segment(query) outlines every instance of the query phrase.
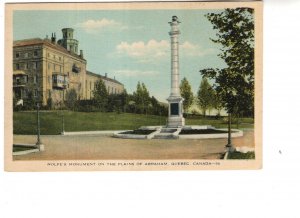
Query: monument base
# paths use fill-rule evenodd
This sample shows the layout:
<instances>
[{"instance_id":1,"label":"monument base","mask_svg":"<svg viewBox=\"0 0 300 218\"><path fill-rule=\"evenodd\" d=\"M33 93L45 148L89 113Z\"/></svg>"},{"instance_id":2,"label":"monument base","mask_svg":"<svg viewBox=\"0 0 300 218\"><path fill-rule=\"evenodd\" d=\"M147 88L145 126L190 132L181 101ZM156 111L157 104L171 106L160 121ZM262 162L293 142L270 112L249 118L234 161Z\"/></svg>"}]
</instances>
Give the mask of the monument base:
<instances>
[{"instance_id":1,"label":"monument base","mask_svg":"<svg viewBox=\"0 0 300 218\"><path fill-rule=\"evenodd\" d=\"M183 127L185 124L185 119L183 117L179 116L174 116L176 117L170 116L172 117L168 117L168 121L167 126L168 128L172 128Z\"/></svg>"},{"instance_id":2,"label":"monument base","mask_svg":"<svg viewBox=\"0 0 300 218\"><path fill-rule=\"evenodd\" d=\"M184 126L185 124L185 120L183 116L183 106L182 104L184 99L180 96L172 96L172 95L167 99L169 103L169 113L167 127L175 128Z\"/></svg>"}]
</instances>

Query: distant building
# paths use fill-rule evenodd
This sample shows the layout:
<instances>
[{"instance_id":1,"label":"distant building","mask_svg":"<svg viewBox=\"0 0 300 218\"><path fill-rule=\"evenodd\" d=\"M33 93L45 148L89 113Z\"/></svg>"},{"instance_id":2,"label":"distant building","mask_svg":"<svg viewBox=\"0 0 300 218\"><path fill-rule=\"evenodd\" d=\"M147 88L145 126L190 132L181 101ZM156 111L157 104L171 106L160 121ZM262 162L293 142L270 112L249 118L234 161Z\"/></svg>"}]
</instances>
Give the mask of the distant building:
<instances>
[{"instance_id":1,"label":"distant building","mask_svg":"<svg viewBox=\"0 0 300 218\"><path fill-rule=\"evenodd\" d=\"M107 74L104 76L90 72L86 70L87 62L84 58L82 49L78 52L79 41L73 38L74 29L68 28L62 28L63 38L57 41L56 40L56 35L52 34L51 39L43 39L37 38L14 41L13 48L13 93L16 99L26 99L30 92L35 98L39 95L43 105L47 105L47 99L52 98L53 104L58 103L65 99L66 93L71 89L75 89L77 93L78 99L91 99L93 95L92 93L95 87L95 82L101 78L104 82L109 93L122 93L124 90L124 85L116 80L107 77Z\"/></svg>"},{"instance_id":2,"label":"distant building","mask_svg":"<svg viewBox=\"0 0 300 218\"><path fill-rule=\"evenodd\" d=\"M92 99L93 97L93 91L95 88L96 82L100 79L102 79L104 82L106 86L106 88L109 94L119 94L123 92L124 90L124 85L116 80L107 77L107 74L104 76L90 72L91 71L86 71L86 99Z\"/></svg>"}]
</instances>

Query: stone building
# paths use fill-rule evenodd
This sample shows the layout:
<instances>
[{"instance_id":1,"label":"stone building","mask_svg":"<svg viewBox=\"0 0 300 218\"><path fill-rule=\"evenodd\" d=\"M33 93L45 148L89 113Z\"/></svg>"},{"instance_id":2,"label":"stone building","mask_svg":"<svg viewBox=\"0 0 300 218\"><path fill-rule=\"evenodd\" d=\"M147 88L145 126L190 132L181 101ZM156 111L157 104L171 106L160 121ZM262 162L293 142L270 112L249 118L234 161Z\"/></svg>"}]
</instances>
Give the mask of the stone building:
<instances>
[{"instance_id":1,"label":"stone building","mask_svg":"<svg viewBox=\"0 0 300 218\"><path fill-rule=\"evenodd\" d=\"M92 99L93 97L93 91L95 88L96 82L100 79L102 79L104 82L106 86L106 88L109 94L119 94L123 92L124 90L124 85L118 81L114 79L108 77L106 73L105 72L105 76L93 73L94 72L86 71L86 99Z\"/></svg>"},{"instance_id":2,"label":"stone building","mask_svg":"<svg viewBox=\"0 0 300 218\"><path fill-rule=\"evenodd\" d=\"M105 83L109 93L120 93L124 91L124 87L123 84L114 79L87 71L87 62L84 58L82 49L78 52L79 41L73 38L74 29L69 28L62 28L63 38L57 41L55 34L52 34L51 39L46 38L44 39L37 38L14 41L13 48L13 86L14 96L17 100L22 99L26 99L30 92L35 98L39 97L43 104L46 105L49 98L51 98L54 104L58 104L64 100L67 92L72 89L75 89L78 99L91 99L96 81L101 78Z\"/></svg>"}]
</instances>

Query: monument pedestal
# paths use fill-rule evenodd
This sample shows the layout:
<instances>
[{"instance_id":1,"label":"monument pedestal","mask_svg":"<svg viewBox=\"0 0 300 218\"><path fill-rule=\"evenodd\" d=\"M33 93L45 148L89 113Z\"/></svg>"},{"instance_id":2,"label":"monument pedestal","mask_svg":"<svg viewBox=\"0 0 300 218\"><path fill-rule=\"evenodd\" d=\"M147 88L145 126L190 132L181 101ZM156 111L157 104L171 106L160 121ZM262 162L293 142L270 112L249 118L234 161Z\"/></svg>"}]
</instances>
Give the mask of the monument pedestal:
<instances>
[{"instance_id":1,"label":"monument pedestal","mask_svg":"<svg viewBox=\"0 0 300 218\"><path fill-rule=\"evenodd\" d=\"M169 103L169 110L167 127L170 128L174 128L181 127L185 125L185 120L183 116L183 106L182 104L184 99L180 96L175 96L177 97L171 96L167 99Z\"/></svg>"}]
</instances>

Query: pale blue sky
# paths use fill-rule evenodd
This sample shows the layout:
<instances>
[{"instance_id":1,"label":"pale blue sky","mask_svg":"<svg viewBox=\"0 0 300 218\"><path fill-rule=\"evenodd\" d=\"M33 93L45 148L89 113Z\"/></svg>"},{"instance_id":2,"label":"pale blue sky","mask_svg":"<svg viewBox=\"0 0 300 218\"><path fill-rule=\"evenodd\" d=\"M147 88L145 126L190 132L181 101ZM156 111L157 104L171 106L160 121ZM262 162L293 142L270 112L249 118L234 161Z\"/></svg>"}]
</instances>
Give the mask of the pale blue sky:
<instances>
[{"instance_id":1,"label":"pale blue sky","mask_svg":"<svg viewBox=\"0 0 300 218\"><path fill-rule=\"evenodd\" d=\"M170 27L168 23L173 15L176 15L182 23L180 25L181 34L179 39L180 45L180 78L186 77L191 84L194 94L198 90L201 79L199 70L208 67L224 67L224 62L217 56L219 47L215 44L211 42L209 38L215 38L215 33L210 22L203 16L212 10L154 10L132 11L120 10L122 11L104 11L98 10L96 11L18 11L14 12L13 28L14 40L33 38L45 38L47 34L50 38L52 32L56 32L57 39L62 38L61 28L71 27L75 29L74 38L79 39L79 49L83 49L85 58L87 61L87 69L93 72L98 73L103 75L107 72L109 77L114 77L125 85L128 92L131 93L136 89L137 82L140 81L145 83L151 95L164 102L169 95L170 91L170 40L168 34Z\"/></svg>"}]
</instances>

